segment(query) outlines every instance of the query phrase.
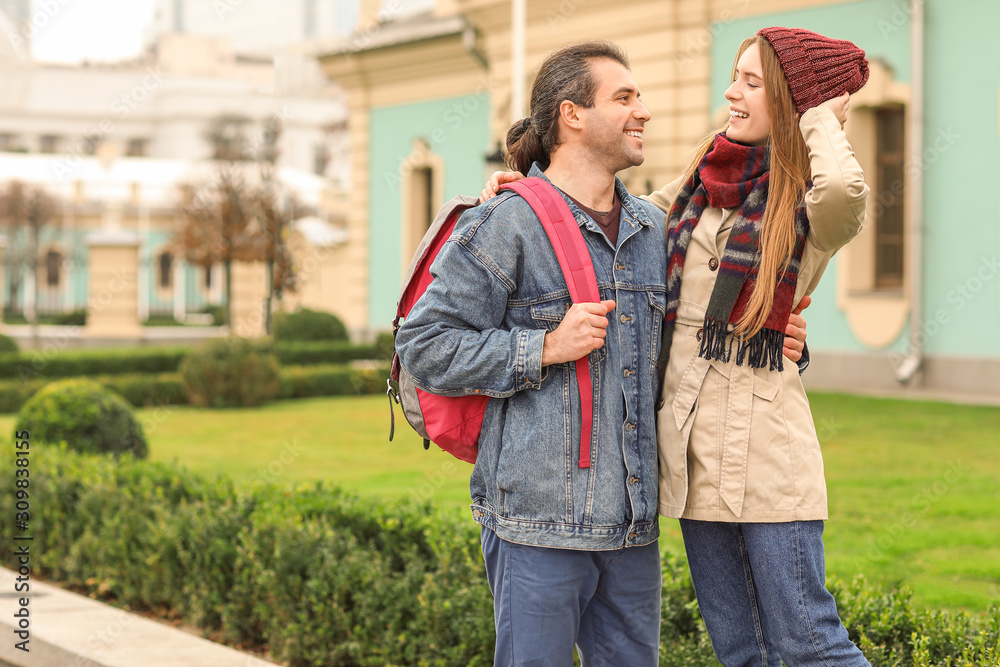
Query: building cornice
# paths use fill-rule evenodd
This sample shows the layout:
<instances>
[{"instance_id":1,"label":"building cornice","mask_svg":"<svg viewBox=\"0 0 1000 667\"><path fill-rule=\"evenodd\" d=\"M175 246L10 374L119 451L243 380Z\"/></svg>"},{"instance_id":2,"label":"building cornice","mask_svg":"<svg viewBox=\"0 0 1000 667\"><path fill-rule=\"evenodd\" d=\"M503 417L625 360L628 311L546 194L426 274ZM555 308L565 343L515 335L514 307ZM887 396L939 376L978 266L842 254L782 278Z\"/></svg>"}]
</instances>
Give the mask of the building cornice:
<instances>
[{"instance_id":1,"label":"building cornice","mask_svg":"<svg viewBox=\"0 0 1000 667\"><path fill-rule=\"evenodd\" d=\"M426 14L412 19L385 24L341 44L337 49L317 56L327 76L348 90L363 88L427 78L429 74L440 76L486 70L486 61L479 47L477 32L462 16L438 18Z\"/></svg>"}]
</instances>

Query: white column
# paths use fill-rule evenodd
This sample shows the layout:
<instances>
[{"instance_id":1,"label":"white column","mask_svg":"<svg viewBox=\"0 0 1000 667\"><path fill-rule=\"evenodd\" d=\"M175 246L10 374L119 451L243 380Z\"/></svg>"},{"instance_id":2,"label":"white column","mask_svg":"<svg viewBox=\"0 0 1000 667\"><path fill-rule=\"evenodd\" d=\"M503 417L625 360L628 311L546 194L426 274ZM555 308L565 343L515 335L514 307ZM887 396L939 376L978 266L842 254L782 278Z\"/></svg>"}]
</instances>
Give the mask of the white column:
<instances>
[{"instance_id":1,"label":"white column","mask_svg":"<svg viewBox=\"0 0 1000 667\"><path fill-rule=\"evenodd\" d=\"M25 291L23 312L26 319L29 323L33 320L35 314L36 304L36 293L37 289L36 285L37 279L36 271L29 266L26 272L26 277L24 283L24 287Z\"/></svg>"},{"instance_id":2,"label":"white column","mask_svg":"<svg viewBox=\"0 0 1000 667\"><path fill-rule=\"evenodd\" d=\"M185 282L186 270L185 264L180 257L175 257L173 263L174 302L173 306L174 314L174 318L178 323L183 323L186 313L186 286Z\"/></svg>"},{"instance_id":3,"label":"white column","mask_svg":"<svg viewBox=\"0 0 1000 667\"><path fill-rule=\"evenodd\" d=\"M512 37L512 68L511 117L512 123L521 119L525 112L524 94L525 82L524 62L525 58L526 6L526 0L512 0L512 23L511 27Z\"/></svg>"},{"instance_id":4,"label":"white column","mask_svg":"<svg viewBox=\"0 0 1000 667\"><path fill-rule=\"evenodd\" d=\"M148 205L142 203L139 210L140 248L140 257L138 271L137 316L140 323L145 323L149 319L151 279L150 281L152 265L150 235L150 214Z\"/></svg>"}]
</instances>

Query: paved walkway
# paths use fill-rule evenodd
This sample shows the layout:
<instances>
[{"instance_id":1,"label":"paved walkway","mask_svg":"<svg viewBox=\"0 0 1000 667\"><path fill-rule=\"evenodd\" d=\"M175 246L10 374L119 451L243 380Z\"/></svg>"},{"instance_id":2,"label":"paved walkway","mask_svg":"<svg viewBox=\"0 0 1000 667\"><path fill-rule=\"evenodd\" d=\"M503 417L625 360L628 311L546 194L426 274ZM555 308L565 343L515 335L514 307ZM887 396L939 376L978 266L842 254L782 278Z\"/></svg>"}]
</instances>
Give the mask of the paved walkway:
<instances>
[{"instance_id":1,"label":"paved walkway","mask_svg":"<svg viewBox=\"0 0 1000 667\"><path fill-rule=\"evenodd\" d=\"M35 580L30 581L30 600L28 605L30 638L28 654L15 648L18 619L14 615L22 608L18 600L26 594L15 592L16 572L0 567L0 666L27 667L266 667L274 664L157 622Z\"/></svg>"}]
</instances>

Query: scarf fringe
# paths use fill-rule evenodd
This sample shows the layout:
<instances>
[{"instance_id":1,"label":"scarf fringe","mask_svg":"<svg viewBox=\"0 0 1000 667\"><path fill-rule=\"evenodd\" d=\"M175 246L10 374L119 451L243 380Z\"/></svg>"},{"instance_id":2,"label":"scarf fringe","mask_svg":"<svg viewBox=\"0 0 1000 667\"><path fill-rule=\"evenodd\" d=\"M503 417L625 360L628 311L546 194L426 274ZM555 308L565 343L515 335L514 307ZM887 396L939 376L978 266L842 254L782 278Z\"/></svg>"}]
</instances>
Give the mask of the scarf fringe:
<instances>
[{"instance_id":1,"label":"scarf fringe","mask_svg":"<svg viewBox=\"0 0 1000 667\"><path fill-rule=\"evenodd\" d=\"M728 323L720 320L711 320L706 318L703 327L703 336L700 347L699 356L709 360L716 360L728 363L731 359L732 345L732 340L729 336Z\"/></svg>"},{"instance_id":2,"label":"scarf fringe","mask_svg":"<svg viewBox=\"0 0 1000 667\"><path fill-rule=\"evenodd\" d=\"M748 365L755 368L767 368L772 371L783 371L783 354L784 332L765 328L749 339L742 339L729 334L727 322L705 319L703 335L699 352L699 356L708 360L716 360L727 363L731 360L733 341L737 340L736 364L743 366Z\"/></svg>"}]
</instances>

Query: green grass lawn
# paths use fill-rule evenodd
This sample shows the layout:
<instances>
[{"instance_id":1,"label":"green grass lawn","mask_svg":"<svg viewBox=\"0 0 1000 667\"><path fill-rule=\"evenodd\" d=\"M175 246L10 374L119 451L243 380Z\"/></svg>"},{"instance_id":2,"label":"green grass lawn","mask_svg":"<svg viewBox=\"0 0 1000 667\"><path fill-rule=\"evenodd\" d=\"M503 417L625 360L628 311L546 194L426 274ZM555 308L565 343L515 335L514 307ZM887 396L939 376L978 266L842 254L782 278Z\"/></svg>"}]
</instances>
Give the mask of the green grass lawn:
<instances>
[{"instance_id":1,"label":"green grass lawn","mask_svg":"<svg viewBox=\"0 0 1000 667\"><path fill-rule=\"evenodd\" d=\"M828 573L848 580L859 572L875 582L908 583L915 590L917 603L932 608L965 608L975 612L1000 599L1000 455L1000 409L825 394L810 397L825 457L831 513L825 532ZM394 442L388 443L388 399L374 397L330 398L275 402L260 409L211 411L186 407L138 410L149 438L152 460L174 462L211 475L225 474L242 483L262 479L283 484L317 479L332 480L365 496L430 498L444 512L467 512L469 466L433 448L427 452L397 411L397 432ZM664 549L684 553L677 522L663 519ZM0 416L0 430L12 431L14 416Z\"/></svg>"}]
</instances>

